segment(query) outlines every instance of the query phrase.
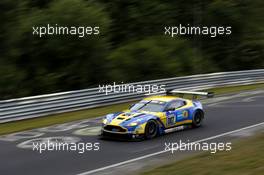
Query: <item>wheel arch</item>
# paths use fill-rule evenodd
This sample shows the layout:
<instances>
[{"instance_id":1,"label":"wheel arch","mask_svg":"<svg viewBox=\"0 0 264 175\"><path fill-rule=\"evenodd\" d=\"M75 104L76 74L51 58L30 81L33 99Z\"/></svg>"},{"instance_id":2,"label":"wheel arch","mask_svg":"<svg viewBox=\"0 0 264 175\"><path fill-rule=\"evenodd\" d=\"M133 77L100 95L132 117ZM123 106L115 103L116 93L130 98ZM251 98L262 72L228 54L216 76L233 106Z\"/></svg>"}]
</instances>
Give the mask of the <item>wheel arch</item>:
<instances>
[{"instance_id":1,"label":"wheel arch","mask_svg":"<svg viewBox=\"0 0 264 175\"><path fill-rule=\"evenodd\" d=\"M148 123L149 121L153 121L156 122L156 123L158 127L158 135L161 135L164 131L164 126L162 122L161 120L160 122L160 118L156 117L157 118L151 118L145 122Z\"/></svg>"},{"instance_id":2,"label":"wheel arch","mask_svg":"<svg viewBox=\"0 0 264 175\"><path fill-rule=\"evenodd\" d=\"M202 118L204 118L204 114L205 114L204 110L200 108L197 108L197 110L196 108L194 112L192 117L193 119L197 112L198 112L202 114Z\"/></svg>"}]
</instances>

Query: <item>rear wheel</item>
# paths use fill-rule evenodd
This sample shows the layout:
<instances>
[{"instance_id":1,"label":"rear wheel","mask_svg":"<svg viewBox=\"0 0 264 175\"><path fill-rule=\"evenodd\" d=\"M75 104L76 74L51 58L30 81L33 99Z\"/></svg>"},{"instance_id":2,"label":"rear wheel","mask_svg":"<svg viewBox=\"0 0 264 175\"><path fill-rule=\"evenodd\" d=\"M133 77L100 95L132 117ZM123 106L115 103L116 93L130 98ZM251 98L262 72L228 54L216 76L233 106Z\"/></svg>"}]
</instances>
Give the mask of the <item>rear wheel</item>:
<instances>
[{"instance_id":1,"label":"rear wheel","mask_svg":"<svg viewBox=\"0 0 264 175\"><path fill-rule=\"evenodd\" d=\"M201 126L204 116L204 115L203 111L199 110L197 111L196 111L193 118L192 125L193 127L197 127Z\"/></svg>"},{"instance_id":2,"label":"rear wheel","mask_svg":"<svg viewBox=\"0 0 264 175\"><path fill-rule=\"evenodd\" d=\"M145 129L145 138L147 139L151 139L157 136L158 130L158 126L156 122L157 121L151 120L147 122Z\"/></svg>"}]
</instances>

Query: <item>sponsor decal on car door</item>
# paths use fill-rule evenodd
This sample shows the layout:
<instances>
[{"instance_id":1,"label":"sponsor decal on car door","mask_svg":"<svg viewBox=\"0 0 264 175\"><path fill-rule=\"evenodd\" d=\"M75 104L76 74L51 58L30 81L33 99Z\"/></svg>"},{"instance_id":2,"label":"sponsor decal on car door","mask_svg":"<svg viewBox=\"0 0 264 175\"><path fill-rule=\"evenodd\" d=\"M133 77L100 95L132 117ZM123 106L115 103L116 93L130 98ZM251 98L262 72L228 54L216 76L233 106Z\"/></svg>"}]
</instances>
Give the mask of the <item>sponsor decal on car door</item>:
<instances>
[{"instance_id":1,"label":"sponsor decal on car door","mask_svg":"<svg viewBox=\"0 0 264 175\"><path fill-rule=\"evenodd\" d=\"M189 113L188 109L181 109L183 110L178 110L176 113L176 122L180 122L188 119L189 115Z\"/></svg>"}]
</instances>

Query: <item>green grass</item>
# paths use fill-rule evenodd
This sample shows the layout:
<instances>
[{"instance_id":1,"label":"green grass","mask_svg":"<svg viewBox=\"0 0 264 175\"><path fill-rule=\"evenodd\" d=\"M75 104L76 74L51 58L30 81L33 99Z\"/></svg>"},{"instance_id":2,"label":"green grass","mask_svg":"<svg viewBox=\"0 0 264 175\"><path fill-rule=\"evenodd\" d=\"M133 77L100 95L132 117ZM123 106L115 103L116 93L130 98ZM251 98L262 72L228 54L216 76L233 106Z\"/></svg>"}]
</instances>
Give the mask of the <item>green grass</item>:
<instances>
[{"instance_id":1,"label":"green grass","mask_svg":"<svg viewBox=\"0 0 264 175\"><path fill-rule=\"evenodd\" d=\"M228 152L224 151L213 154L209 153L202 153L192 157L188 158L153 169L142 173L142 175L189 175L193 174L198 175L251 175L259 175L263 174L264 170L264 132L262 134L236 142L232 146L232 150Z\"/></svg>"},{"instance_id":2,"label":"green grass","mask_svg":"<svg viewBox=\"0 0 264 175\"><path fill-rule=\"evenodd\" d=\"M229 93L235 93L243 91L258 89L264 89L264 85L263 83L259 83L259 84L246 85L240 86L232 86L226 87L214 88L207 90L210 91L215 92L217 96L218 95Z\"/></svg>"},{"instance_id":3,"label":"green grass","mask_svg":"<svg viewBox=\"0 0 264 175\"><path fill-rule=\"evenodd\" d=\"M120 111L124 109L127 109L130 104L135 103L133 102L129 102L131 103L126 103L113 105L104 107L90 109L73 112L64 113L60 114L52 115L49 116L32 119L25 120L12 122L8 123L0 124L0 135L31 129L36 128L48 126L55 124L65 123L67 122L84 119L91 118L106 115L104 114ZM257 84L253 85L239 86L233 87L215 88L209 90L215 92L216 95L221 94L238 92L247 90L260 89L264 89L264 84Z\"/></svg>"},{"instance_id":4,"label":"green grass","mask_svg":"<svg viewBox=\"0 0 264 175\"><path fill-rule=\"evenodd\" d=\"M122 110L126 109L134 102L129 102L131 103L125 103L108 106L97 108L90 109L64 113L60 114L51 115L43 117L18 121L0 124L0 135L31 129L36 128L42 127L69 122L83 119L94 118L100 116L102 116L108 113L116 112Z\"/></svg>"}]
</instances>

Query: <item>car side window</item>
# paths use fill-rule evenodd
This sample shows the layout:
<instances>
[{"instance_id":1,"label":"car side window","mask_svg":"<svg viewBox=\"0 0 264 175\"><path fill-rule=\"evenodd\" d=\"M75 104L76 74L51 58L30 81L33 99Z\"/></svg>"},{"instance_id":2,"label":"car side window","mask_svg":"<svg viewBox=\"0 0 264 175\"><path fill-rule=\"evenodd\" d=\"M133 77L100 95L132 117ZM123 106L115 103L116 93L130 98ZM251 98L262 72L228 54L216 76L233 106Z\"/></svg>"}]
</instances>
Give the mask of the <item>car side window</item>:
<instances>
[{"instance_id":1,"label":"car side window","mask_svg":"<svg viewBox=\"0 0 264 175\"><path fill-rule=\"evenodd\" d=\"M165 110L174 109L174 110L181 107L185 105L185 102L181 100L176 100L178 101L174 101L169 104L166 108Z\"/></svg>"}]
</instances>

